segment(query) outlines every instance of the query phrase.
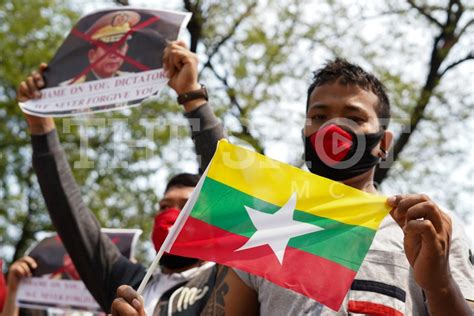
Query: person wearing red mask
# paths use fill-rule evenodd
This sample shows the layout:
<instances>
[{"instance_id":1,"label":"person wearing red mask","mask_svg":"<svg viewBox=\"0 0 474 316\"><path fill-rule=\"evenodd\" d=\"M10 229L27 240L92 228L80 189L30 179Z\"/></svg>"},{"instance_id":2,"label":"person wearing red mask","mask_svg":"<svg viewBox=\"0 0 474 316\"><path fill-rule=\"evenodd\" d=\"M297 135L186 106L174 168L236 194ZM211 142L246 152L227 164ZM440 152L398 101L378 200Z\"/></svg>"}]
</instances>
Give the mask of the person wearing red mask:
<instances>
[{"instance_id":1,"label":"person wearing red mask","mask_svg":"<svg viewBox=\"0 0 474 316\"><path fill-rule=\"evenodd\" d=\"M25 115L31 133L33 152L33 165L52 221L81 278L91 293L105 312L110 312L112 302L120 285L125 283L137 289L147 270L143 265L134 263L123 257L108 237L101 233L99 223L80 196L80 190L71 172L65 153L60 144L53 119ZM149 315L166 314L170 311L178 315L194 315L200 311L209 296L217 273L213 263L199 261L195 259L164 255L161 264L161 269L154 274L144 291L144 306ZM218 140L225 137L222 125L217 119L207 102L207 92L197 81L197 55L189 51L181 40L169 44L165 51L163 62L169 78L169 85L178 95L178 102L184 106L185 116L190 120L192 135L201 164L198 170L202 173L211 159ZM189 174L181 174L174 177L169 181L160 204L160 210L156 217L152 237L155 248L159 248L172 222L191 194L200 176ZM21 102L40 97L44 81L41 73L48 65L42 64L39 72L34 72L20 84L17 97Z\"/></svg>"},{"instance_id":2,"label":"person wearing red mask","mask_svg":"<svg viewBox=\"0 0 474 316\"><path fill-rule=\"evenodd\" d=\"M453 214L444 211L426 195L417 194L391 196L386 202L393 207L392 214L384 219L339 311L334 311L305 296L278 286L264 279L236 269L228 269L226 273L213 288L213 300L209 300L203 314L217 310L227 315L396 315L472 315L474 304L474 262L468 239L460 222ZM394 135L387 129L390 113L389 99L382 84L377 78L360 67L341 59L336 59L315 72L313 80L308 90L306 114L306 123L303 129L305 158L306 164L310 172L345 184L366 192L377 193L374 181L375 168L389 149ZM114 304L114 315L125 315L125 307L129 307L127 315L143 315L140 299L130 287L120 287L120 297ZM318 278L318 268L314 266L314 278ZM334 279L335 287L338 280Z\"/></svg>"}]
</instances>

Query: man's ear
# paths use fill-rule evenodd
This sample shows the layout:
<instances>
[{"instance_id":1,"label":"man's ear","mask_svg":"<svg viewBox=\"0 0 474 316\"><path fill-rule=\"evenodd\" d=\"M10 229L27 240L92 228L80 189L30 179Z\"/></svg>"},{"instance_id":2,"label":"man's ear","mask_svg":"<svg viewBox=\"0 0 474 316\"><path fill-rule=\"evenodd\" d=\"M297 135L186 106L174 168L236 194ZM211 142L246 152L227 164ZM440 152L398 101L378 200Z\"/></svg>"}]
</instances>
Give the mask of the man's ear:
<instances>
[{"instance_id":1,"label":"man's ear","mask_svg":"<svg viewBox=\"0 0 474 316\"><path fill-rule=\"evenodd\" d=\"M379 156L385 158L386 154L390 149L392 145L393 137L394 136L392 131L386 130L385 130L383 135L381 139L379 148L380 152Z\"/></svg>"}]
</instances>

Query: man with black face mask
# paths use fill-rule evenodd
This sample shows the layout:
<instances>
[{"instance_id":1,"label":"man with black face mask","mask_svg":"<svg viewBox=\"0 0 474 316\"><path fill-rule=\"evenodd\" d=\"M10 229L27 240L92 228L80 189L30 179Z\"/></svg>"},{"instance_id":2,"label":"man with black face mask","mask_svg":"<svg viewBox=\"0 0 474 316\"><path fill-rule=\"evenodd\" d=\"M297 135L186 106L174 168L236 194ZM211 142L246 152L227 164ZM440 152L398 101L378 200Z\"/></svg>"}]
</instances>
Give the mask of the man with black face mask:
<instances>
[{"instance_id":1,"label":"man with black face mask","mask_svg":"<svg viewBox=\"0 0 474 316\"><path fill-rule=\"evenodd\" d=\"M71 172L65 153L60 144L53 119L32 116L25 114L32 138L33 152L33 163L44 198L53 223L82 279L91 293L104 311L110 312L112 302L120 285L125 283L137 289L145 274L146 268L123 257L108 237L101 233L99 223L82 199L79 188ZM216 270L213 263L203 262L196 259L165 255L160 262L162 268L155 273L143 292L145 298L144 307L149 315L168 315L170 311L175 315L194 315L199 313L208 298L216 277ZM179 94L178 102L184 106L185 114L192 126L192 136L196 146L196 152L201 157L200 173L205 169L215 150L217 141L225 136L222 125L216 118L207 102L207 95L204 88L197 83L197 56L188 50L182 41L169 43L165 51L163 63L168 70L169 86ZM181 174L171 179L159 204L160 209L155 219L152 237L155 248L159 249L171 225L191 194L199 179L199 175ZM19 101L24 102L29 99L40 97L40 89L45 86L41 72L47 66L43 64L40 68L40 72L34 72L20 84L17 97Z\"/></svg>"},{"instance_id":2,"label":"man with black face mask","mask_svg":"<svg viewBox=\"0 0 474 316\"><path fill-rule=\"evenodd\" d=\"M278 286L262 278L234 269L228 269L221 273L203 313L214 314L215 310L230 315L336 315L360 314L369 315L472 315L472 302L474 298L474 271L469 243L462 226L452 214L445 213L425 195L410 194L390 197L386 202L393 207L392 214L384 219L339 311L334 311L305 296ZM377 78L357 66L340 59L336 59L317 71L308 92L306 123L304 129L305 155L308 168L313 173L330 178L366 192L377 193L373 182L375 167L389 148L393 135L386 129L390 115L389 102L383 86ZM120 293L120 298L130 309L128 315L143 315L140 299L129 287ZM318 278L320 271L315 265L313 278ZM116 308L115 315L125 315ZM334 278L334 287L338 287L338 279Z\"/></svg>"},{"instance_id":3,"label":"man with black face mask","mask_svg":"<svg viewBox=\"0 0 474 316\"><path fill-rule=\"evenodd\" d=\"M393 208L391 215L384 219L365 259L340 310L335 312L304 296L277 286L263 279L235 269L229 273L223 283L231 285L228 293L232 293L232 284L244 282L254 296L247 303L256 305L255 313L265 315L336 315L359 314L382 315L470 315L474 296L474 271L469 259L469 243L462 226L455 218L440 210L438 206L425 195L411 194L391 197L387 201ZM317 71L308 90L306 122L303 132L305 147L305 158L308 169L312 172L367 192L377 193L373 181L375 168L381 158L385 158L393 137L392 133L386 129L390 115L389 101L382 84L376 77L357 66L339 58ZM236 305L237 296L229 295L224 298L225 305ZM315 278L318 278L318 267L314 267ZM336 278L333 286L337 286Z\"/></svg>"},{"instance_id":4,"label":"man with black face mask","mask_svg":"<svg viewBox=\"0 0 474 316\"><path fill-rule=\"evenodd\" d=\"M315 73L313 81L308 90L307 107L307 121L303 130L305 147L305 161L308 168L311 172L358 188L376 192L372 182L375 167L379 162L381 157L385 158L386 152L391 143L393 135L390 131L386 130L390 117L390 110L389 101L383 86L376 77L367 73L359 67L342 60L338 59Z\"/></svg>"}]
</instances>

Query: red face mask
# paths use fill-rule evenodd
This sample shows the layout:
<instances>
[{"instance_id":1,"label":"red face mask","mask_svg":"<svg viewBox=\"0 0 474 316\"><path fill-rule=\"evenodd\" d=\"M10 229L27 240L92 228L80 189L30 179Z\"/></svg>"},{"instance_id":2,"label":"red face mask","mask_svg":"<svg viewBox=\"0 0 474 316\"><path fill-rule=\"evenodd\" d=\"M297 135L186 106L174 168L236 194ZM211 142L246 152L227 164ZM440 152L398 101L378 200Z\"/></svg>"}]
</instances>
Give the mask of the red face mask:
<instances>
[{"instance_id":1,"label":"red face mask","mask_svg":"<svg viewBox=\"0 0 474 316\"><path fill-rule=\"evenodd\" d=\"M172 227L176 220L180 212L180 210L176 208L171 208L164 211L160 212L155 216L154 225L152 233L152 240L156 251L158 252L161 246L165 240L171 227Z\"/></svg>"}]
</instances>

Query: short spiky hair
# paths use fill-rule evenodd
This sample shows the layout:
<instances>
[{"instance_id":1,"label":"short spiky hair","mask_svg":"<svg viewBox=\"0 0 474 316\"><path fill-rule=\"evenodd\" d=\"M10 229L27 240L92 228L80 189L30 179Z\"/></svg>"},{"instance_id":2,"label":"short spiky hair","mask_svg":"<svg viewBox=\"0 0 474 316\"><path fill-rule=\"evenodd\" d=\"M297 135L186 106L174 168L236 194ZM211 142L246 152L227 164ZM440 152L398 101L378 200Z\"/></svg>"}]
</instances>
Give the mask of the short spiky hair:
<instances>
[{"instance_id":1,"label":"short spiky hair","mask_svg":"<svg viewBox=\"0 0 474 316\"><path fill-rule=\"evenodd\" d=\"M373 74L367 72L359 66L351 63L341 58L336 58L336 59L327 63L324 67L319 69L314 72L312 82L308 89L307 102L307 109L309 106L309 102L311 94L316 87L326 84L330 84L337 81L343 85L355 85L365 90L373 92L378 98L379 102L376 111L379 118L387 121L382 124L383 129L387 127L390 119L390 104L385 87Z\"/></svg>"},{"instance_id":2,"label":"short spiky hair","mask_svg":"<svg viewBox=\"0 0 474 316\"><path fill-rule=\"evenodd\" d=\"M184 173L180 173L171 178L167 184L165 191L165 193L169 190L174 187L194 187L196 186L198 182L200 177L196 174Z\"/></svg>"}]
</instances>

